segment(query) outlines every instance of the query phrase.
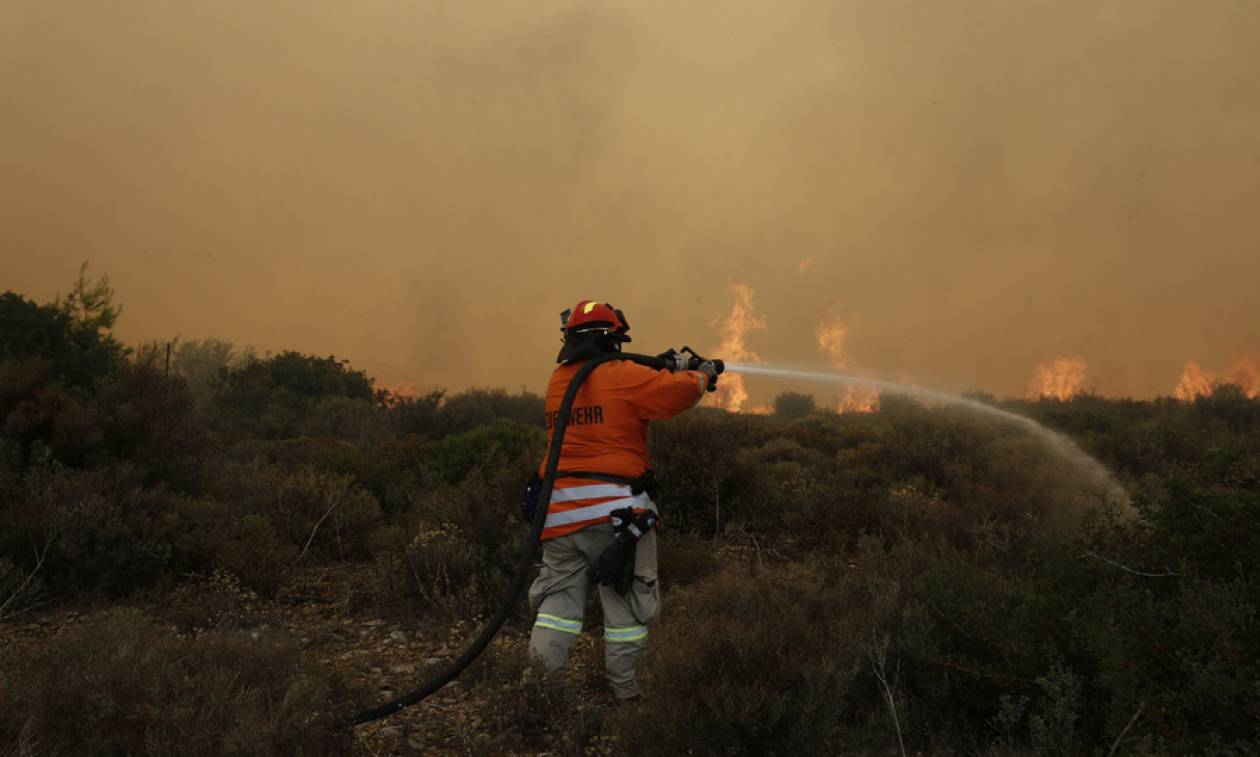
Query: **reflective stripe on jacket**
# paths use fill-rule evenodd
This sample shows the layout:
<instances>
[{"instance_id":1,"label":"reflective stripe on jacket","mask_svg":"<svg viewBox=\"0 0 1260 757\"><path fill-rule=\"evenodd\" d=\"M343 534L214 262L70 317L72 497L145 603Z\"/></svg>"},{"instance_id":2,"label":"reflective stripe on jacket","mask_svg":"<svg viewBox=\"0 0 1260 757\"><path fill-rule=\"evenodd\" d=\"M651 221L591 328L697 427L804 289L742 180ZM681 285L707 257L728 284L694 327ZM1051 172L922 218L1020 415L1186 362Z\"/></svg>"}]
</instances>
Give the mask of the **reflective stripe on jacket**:
<instances>
[{"instance_id":1,"label":"reflective stripe on jacket","mask_svg":"<svg viewBox=\"0 0 1260 757\"><path fill-rule=\"evenodd\" d=\"M554 538L568 534L590 525L609 521L611 511L628 507L638 510L650 510L657 513L656 505L645 492L634 496L629 485L578 483L574 485L554 488L542 534L542 539Z\"/></svg>"}]
</instances>

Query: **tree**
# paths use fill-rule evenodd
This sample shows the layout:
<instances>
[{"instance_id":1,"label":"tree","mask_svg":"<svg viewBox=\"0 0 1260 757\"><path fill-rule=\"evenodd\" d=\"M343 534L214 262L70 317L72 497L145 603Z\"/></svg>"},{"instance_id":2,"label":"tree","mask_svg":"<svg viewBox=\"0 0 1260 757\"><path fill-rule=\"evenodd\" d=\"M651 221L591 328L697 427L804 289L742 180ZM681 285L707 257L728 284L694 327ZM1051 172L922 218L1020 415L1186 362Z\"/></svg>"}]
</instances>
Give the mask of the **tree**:
<instances>
[{"instance_id":1,"label":"tree","mask_svg":"<svg viewBox=\"0 0 1260 757\"><path fill-rule=\"evenodd\" d=\"M59 296L54 304L68 315L78 327L98 332L111 329L121 312L121 306L113 304L114 289L110 286L108 274L103 274L99 280L93 282L87 278L88 261L84 261L81 265L78 278L68 296L63 301Z\"/></svg>"},{"instance_id":2,"label":"tree","mask_svg":"<svg viewBox=\"0 0 1260 757\"><path fill-rule=\"evenodd\" d=\"M110 335L101 331L101 324L112 321L118 312L105 301L95 298L82 320L78 320L61 302L45 305L39 305L9 290L0 296L0 359L25 360L37 357L48 365L57 381L68 388L86 390L99 378L116 369L126 354L126 349Z\"/></svg>"}]
</instances>

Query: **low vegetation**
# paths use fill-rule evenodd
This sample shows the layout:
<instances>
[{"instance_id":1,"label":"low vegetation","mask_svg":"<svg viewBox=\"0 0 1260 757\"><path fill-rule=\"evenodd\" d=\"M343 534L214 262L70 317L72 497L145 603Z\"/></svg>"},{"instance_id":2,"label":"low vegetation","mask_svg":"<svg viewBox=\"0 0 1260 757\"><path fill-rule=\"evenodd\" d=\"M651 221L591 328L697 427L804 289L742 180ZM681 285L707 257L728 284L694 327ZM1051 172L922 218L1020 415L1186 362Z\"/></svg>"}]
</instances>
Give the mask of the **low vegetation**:
<instances>
[{"instance_id":1,"label":"low vegetation","mask_svg":"<svg viewBox=\"0 0 1260 757\"><path fill-rule=\"evenodd\" d=\"M871 753L1244 754L1260 751L1260 403L1226 387L1193 402L1079 399L1002 405L1064 432L1115 472L1132 501L1108 503L1092 482L1016 426L884 396L878 413L838 415L818 410L806 394L780 396L773 416L746 416L702 409L654 426L653 443L665 517L661 559L667 606L644 671L650 715L613 709L541 723L529 704L566 697L563 686L541 686L517 655L493 652L468 680L502 689L478 715L480 727L515 733L511 748L527 751L729 754ZM241 594L272 602L305 570L362 577L348 606L436 627L485 616L499 601L526 536L517 516L519 489L545 448L541 398L489 389L412 396L385 391L343 360L290 353L261 357L214 339L177 345L128 351L109 335L115 317L107 283L80 279L69 299L40 305L10 291L0 302L0 753L338 754L354 747L333 718L372 698L289 637L243 631ZM37 637L5 633L66 605L91 608L78 622ZM523 606L509 624L505 648L517 649L529 622ZM471 753L486 748L475 732L458 741Z\"/></svg>"}]
</instances>

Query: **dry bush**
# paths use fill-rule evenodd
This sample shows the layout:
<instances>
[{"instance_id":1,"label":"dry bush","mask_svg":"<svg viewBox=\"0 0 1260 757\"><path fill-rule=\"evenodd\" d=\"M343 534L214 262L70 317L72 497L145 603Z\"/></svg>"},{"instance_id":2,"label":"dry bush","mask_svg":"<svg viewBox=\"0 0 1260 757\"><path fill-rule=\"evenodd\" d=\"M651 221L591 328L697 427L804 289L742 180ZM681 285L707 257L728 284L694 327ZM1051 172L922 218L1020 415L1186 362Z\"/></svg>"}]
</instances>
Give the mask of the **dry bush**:
<instances>
[{"instance_id":1,"label":"dry bush","mask_svg":"<svg viewBox=\"0 0 1260 757\"><path fill-rule=\"evenodd\" d=\"M528 527L518 518L520 489L529 472L525 461L494 459L484 467L477 467L458 484L439 484L431 489L414 493L408 511L397 518L397 524L377 530L371 541L376 560L376 597L387 605L401 599L426 612L437 612L455 616L491 613L502 600L525 544Z\"/></svg>"},{"instance_id":2,"label":"dry bush","mask_svg":"<svg viewBox=\"0 0 1260 757\"><path fill-rule=\"evenodd\" d=\"M257 622L257 617L253 610L259 595L244 586L238 576L225 570L215 570L210 576L192 579L180 584L168 592L154 596L154 600L161 603L160 616L163 620L173 623L181 632L197 634L209 630L222 631L240 629Z\"/></svg>"},{"instance_id":3,"label":"dry bush","mask_svg":"<svg viewBox=\"0 0 1260 757\"><path fill-rule=\"evenodd\" d=\"M217 498L232 505L237 512L266 518L283 541L293 547L306 560L365 559L370 556L367 542L384 520L379 505L373 496L355 483L351 476L325 473L311 468L303 468L290 471L273 464L224 465L214 492Z\"/></svg>"},{"instance_id":4,"label":"dry bush","mask_svg":"<svg viewBox=\"0 0 1260 757\"><path fill-rule=\"evenodd\" d=\"M459 732L461 745L468 754L543 753L566 757L621 754L605 727L609 699L589 696L592 685L604 689L602 645L587 635L581 639L567 671L548 674L529 652L527 634L499 637L463 676L463 680L476 688L477 704L471 722Z\"/></svg>"},{"instance_id":5,"label":"dry bush","mask_svg":"<svg viewBox=\"0 0 1260 757\"><path fill-rule=\"evenodd\" d=\"M835 752L837 729L846 710L846 693L858 670L859 652L826 590L826 579L819 571L799 566L771 567L755 575L739 569L727 569L691 588L673 593L665 621L652 631L644 684L652 715L648 722L634 712L626 712L613 720L610 731L628 754L817 754Z\"/></svg>"},{"instance_id":6,"label":"dry bush","mask_svg":"<svg viewBox=\"0 0 1260 757\"><path fill-rule=\"evenodd\" d=\"M674 588L692 585L712 575L719 567L719 562L714 559L712 552L713 546L711 542L689 534L674 533L666 528L661 531L658 543L658 556L659 570L663 587Z\"/></svg>"},{"instance_id":7,"label":"dry bush","mask_svg":"<svg viewBox=\"0 0 1260 757\"><path fill-rule=\"evenodd\" d=\"M336 674L305 662L294 647L239 635L208 633L194 640L179 639L135 610L117 610L73 628L39 646L12 645L0 653L0 742L22 757L51 754L256 755L293 754L344 754L349 750L348 733L335 727L335 716L349 711L357 699Z\"/></svg>"},{"instance_id":8,"label":"dry bush","mask_svg":"<svg viewBox=\"0 0 1260 757\"><path fill-rule=\"evenodd\" d=\"M57 591L102 591L116 596L192 574L206 574L218 567L231 572L249 587L266 594L273 593L298 549L281 541L267 517L241 513L237 508L211 499L196 499L173 493L162 486L145 487L140 484L138 471L124 465L84 471L54 467L32 471L16 490L21 496L0 507L0 554L7 553L20 570L31 572L34 560L47 548L47 559L39 574L44 584Z\"/></svg>"},{"instance_id":9,"label":"dry bush","mask_svg":"<svg viewBox=\"0 0 1260 757\"><path fill-rule=\"evenodd\" d=\"M155 582L172 561L173 518L170 514L179 498L162 489L146 489L141 486L137 470L124 464L112 468L80 471L51 466L26 476L22 499L6 508L0 505L0 518L13 524L0 539L6 551L17 558L26 558L34 545L52 543L44 571L49 584L59 589L99 589L118 596Z\"/></svg>"}]
</instances>

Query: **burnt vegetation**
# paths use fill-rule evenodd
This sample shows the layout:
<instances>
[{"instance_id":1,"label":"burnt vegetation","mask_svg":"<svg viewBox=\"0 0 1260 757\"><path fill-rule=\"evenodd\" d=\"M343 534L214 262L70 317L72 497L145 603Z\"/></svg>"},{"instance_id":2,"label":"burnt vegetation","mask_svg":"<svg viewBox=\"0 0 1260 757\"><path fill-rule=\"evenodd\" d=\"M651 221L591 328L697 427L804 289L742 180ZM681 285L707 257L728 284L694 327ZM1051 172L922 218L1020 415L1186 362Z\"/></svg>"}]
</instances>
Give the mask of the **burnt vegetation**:
<instances>
[{"instance_id":1,"label":"burnt vegetation","mask_svg":"<svg viewBox=\"0 0 1260 757\"><path fill-rule=\"evenodd\" d=\"M654 426L652 438L665 520L661 559L668 611L654 633L644 675L648 705L641 713L605 707L579 717L562 704L580 694L533 678L519 655L493 651L470 674L470 684L498 687L475 721L496 732L496 750L681 754L922 753L943 754L1245 754L1260 751L1260 403L1226 387L1193 402L1104 399L1004 403L1068 435L1117 474L1132 502L1110 503L1025 431L952 408L926 407L886 395L878 413L835 415L795 392L777 398L775 416L749 416L702 409ZM344 360L288 352L262 357L213 339L158 346L125 349L108 332L117 316L107 284L81 276L69 298L42 305L8 291L0 303L0 753L338 754L357 747L334 722L378 694L349 683L352 673L288 636L253 632L240 599L303 601L291 588L304 571L355 575L344 610L438 629L486 615L499 602L526 534L517 516L519 490L545 449L542 399L493 389L403 395L383 390ZM16 632L67 607L79 608L75 622L42 635ZM521 606L500 643L518 651L530 619ZM487 751L478 734L465 733L446 748Z\"/></svg>"}]
</instances>

